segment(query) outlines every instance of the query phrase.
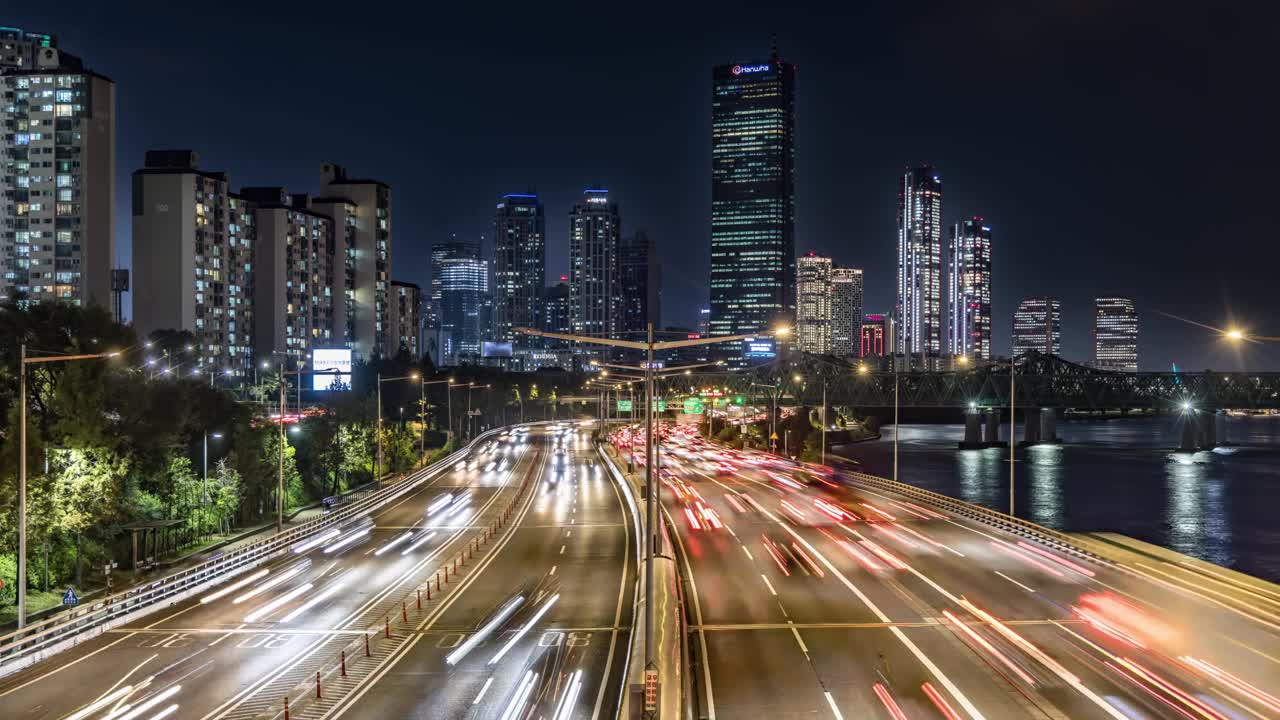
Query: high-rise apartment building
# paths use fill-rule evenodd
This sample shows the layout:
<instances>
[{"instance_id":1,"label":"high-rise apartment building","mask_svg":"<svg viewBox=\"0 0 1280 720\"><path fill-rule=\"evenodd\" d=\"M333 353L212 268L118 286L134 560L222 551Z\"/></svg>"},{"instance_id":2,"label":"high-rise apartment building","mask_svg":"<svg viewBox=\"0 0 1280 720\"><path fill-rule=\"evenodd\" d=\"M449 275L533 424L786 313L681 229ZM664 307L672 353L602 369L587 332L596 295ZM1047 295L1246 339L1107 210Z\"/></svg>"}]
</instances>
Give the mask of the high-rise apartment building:
<instances>
[{"instance_id":1,"label":"high-rise apartment building","mask_svg":"<svg viewBox=\"0 0 1280 720\"><path fill-rule=\"evenodd\" d=\"M622 327L623 315L623 302L620 272L620 256L621 222L617 204L610 202L607 189L586 189L582 201L575 205L569 216L569 235L570 285L574 333L594 337L617 337Z\"/></svg>"},{"instance_id":2,"label":"high-rise apartment building","mask_svg":"<svg viewBox=\"0 0 1280 720\"><path fill-rule=\"evenodd\" d=\"M795 330L796 349L813 354L829 354L831 350L832 320L831 285L832 259L810 253L796 260L797 277L796 284L797 300Z\"/></svg>"},{"instance_id":3,"label":"high-rise apartment building","mask_svg":"<svg viewBox=\"0 0 1280 720\"><path fill-rule=\"evenodd\" d=\"M1021 360L1030 350L1044 354L1059 355L1061 351L1061 326L1060 303L1058 299L1051 297L1033 297L1022 300L1013 316L1012 351L1014 360Z\"/></svg>"},{"instance_id":4,"label":"high-rise apartment building","mask_svg":"<svg viewBox=\"0 0 1280 720\"><path fill-rule=\"evenodd\" d=\"M838 357L858 356L860 352L861 329L863 317L863 270L858 268L833 267L831 273L831 330L830 353Z\"/></svg>"},{"instance_id":5,"label":"high-rise apartment building","mask_svg":"<svg viewBox=\"0 0 1280 720\"><path fill-rule=\"evenodd\" d=\"M433 294L439 294L440 319L438 350L441 365L454 366L465 360L474 361L480 357L484 325L484 311L489 291L489 264L480 258L478 244L452 241L434 245L431 252Z\"/></svg>"},{"instance_id":6,"label":"high-rise apartment building","mask_svg":"<svg viewBox=\"0 0 1280 720\"><path fill-rule=\"evenodd\" d=\"M937 170L928 164L907 169L901 178L898 193L898 249L896 320L896 352L912 354L940 354L943 350L942 309L942 185Z\"/></svg>"},{"instance_id":7,"label":"high-rise apartment building","mask_svg":"<svg viewBox=\"0 0 1280 720\"><path fill-rule=\"evenodd\" d=\"M57 49L56 37L48 34L29 32L19 28L9 27L0 27L0 73L9 70L31 70L35 68L38 54L43 49Z\"/></svg>"},{"instance_id":8,"label":"high-rise apartment building","mask_svg":"<svg viewBox=\"0 0 1280 720\"><path fill-rule=\"evenodd\" d=\"M350 236L354 238L354 244L347 247L351 257L353 279L351 320L354 326L352 346L356 355L367 359L376 354L385 356L395 350L389 347L389 300L392 254L392 192L388 184L375 180L350 178L342 167L331 163L321 165L320 182L320 196L330 208L339 199L347 201L343 206L354 211L350 216L334 218L339 227L350 227Z\"/></svg>"},{"instance_id":9,"label":"high-rise apartment building","mask_svg":"<svg viewBox=\"0 0 1280 720\"><path fill-rule=\"evenodd\" d=\"M111 307L112 267L115 260L115 84L110 79L86 68L81 60L54 47L53 37L7 28L0 32L0 93L0 215L0 299L23 297L32 302L58 300L80 305Z\"/></svg>"},{"instance_id":10,"label":"high-rise apartment building","mask_svg":"<svg viewBox=\"0 0 1280 720\"><path fill-rule=\"evenodd\" d=\"M345 325L334 311L334 286L341 281L342 254L337 251L333 218L311 209L309 197L303 194L290 195L282 186L243 187L239 195L253 205L256 232L253 257L254 352L259 359L270 359L271 355L282 353L296 360L309 360L312 349L345 346Z\"/></svg>"},{"instance_id":11,"label":"high-rise apartment building","mask_svg":"<svg viewBox=\"0 0 1280 720\"><path fill-rule=\"evenodd\" d=\"M624 339L638 340L643 339L648 323L652 323L655 330L661 327L661 268L656 247L643 229L623 238L620 247L620 280L622 288L623 317L620 330Z\"/></svg>"},{"instance_id":12,"label":"high-rise apartment building","mask_svg":"<svg viewBox=\"0 0 1280 720\"><path fill-rule=\"evenodd\" d=\"M884 314L868 314L863 317L860 332L860 357L881 357L886 354L887 338L887 328L888 320Z\"/></svg>"},{"instance_id":13,"label":"high-rise apartment building","mask_svg":"<svg viewBox=\"0 0 1280 720\"><path fill-rule=\"evenodd\" d=\"M796 268L794 219L795 105L795 67L780 59L776 51L766 60L726 64L712 69L712 198L710 284L710 335L750 334L793 323L796 313ZM730 352L730 363L742 365L741 352Z\"/></svg>"},{"instance_id":14,"label":"high-rise apartment building","mask_svg":"<svg viewBox=\"0 0 1280 720\"><path fill-rule=\"evenodd\" d=\"M992 260L991 229L977 216L956 223L951 229L948 256L948 350L955 355L990 361L991 356L992 292Z\"/></svg>"},{"instance_id":15,"label":"high-rise apartment building","mask_svg":"<svg viewBox=\"0 0 1280 720\"><path fill-rule=\"evenodd\" d=\"M560 281L556 285L548 286L544 289L542 301L542 318L539 328L545 331L568 334L573 333L573 316L571 292L567 277L561 276ZM548 339L547 347L562 347L567 345L567 341Z\"/></svg>"},{"instance_id":16,"label":"high-rise apartment building","mask_svg":"<svg viewBox=\"0 0 1280 720\"><path fill-rule=\"evenodd\" d=\"M421 317L422 295L420 286L413 283L393 280L391 284L390 321L395 346L391 353L393 356L403 350L416 360L420 359L423 353L421 341Z\"/></svg>"},{"instance_id":17,"label":"high-rise apartment building","mask_svg":"<svg viewBox=\"0 0 1280 720\"><path fill-rule=\"evenodd\" d=\"M1119 297L1099 297L1095 301L1094 348L1094 367L1099 369L1136 372L1138 368L1137 352L1138 348L1138 319L1135 305L1131 299Z\"/></svg>"},{"instance_id":18,"label":"high-rise apartment building","mask_svg":"<svg viewBox=\"0 0 1280 720\"><path fill-rule=\"evenodd\" d=\"M494 219L493 293L494 311L494 339L524 346L536 344L533 337L513 334L512 327L536 328L539 323L539 297L545 285L546 257L545 220L543 207L536 194L505 194L497 204Z\"/></svg>"},{"instance_id":19,"label":"high-rise apartment building","mask_svg":"<svg viewBox=\"0 0 1280 720\"><path fill-rule=\"evenodd\" d=\"M189 150L147 151L143 168L132 173L133 325L142 337L163 329L186 330L195 336L199 368L240 378L253 374L254 281L256 224L253 204L231 191L226 173L199 170L197 153Z\"/></svg>"}]
</instances>

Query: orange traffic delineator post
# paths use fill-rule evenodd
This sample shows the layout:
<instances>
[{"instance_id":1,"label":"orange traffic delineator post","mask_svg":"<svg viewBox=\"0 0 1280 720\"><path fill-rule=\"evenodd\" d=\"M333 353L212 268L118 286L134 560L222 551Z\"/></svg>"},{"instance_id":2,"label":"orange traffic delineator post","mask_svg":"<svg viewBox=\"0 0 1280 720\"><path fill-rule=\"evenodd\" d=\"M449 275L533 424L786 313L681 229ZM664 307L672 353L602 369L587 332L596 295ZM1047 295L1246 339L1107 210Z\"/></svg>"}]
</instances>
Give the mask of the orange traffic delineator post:
<instances>
[{"instance_id":1,"label":"orange traffic delineator post","mask_svg":"<svg viewBox=\"0 0 1280 720\"><path fill-rule=\"evenodd\" d=\"M321 692L321 686L320 673L318 670L316 673L315 686L316 684L316 699L322 699Z\"/></svg>"},{"instance_id":2,"label":"orange traffic delineator post","mask_svg":"<svg viewBox=\"0 0 1280 720\"><path fill-rule=\"evenodd\" d=\"M388 640L390 638L389 623L389 618L384 618L384 628L385 636Z\"/></svg>"},{"instance_id":3,"label":"orange traffic delineator post","mask_svg":"<svg viewBox=\"0 0 1280 720\"><path fill-rule=\"evenodd\" d=\"M284 696L284 720L289 720L290 716L289 709L289 701L288 696Z\"/></svg>"},{"instance_id":4,"label":"orange traffic delineator post","mask_svg":"<svg viewBox=\"0 0 1280 720\"><path fill-rule=\"evenodd\" d=\"M402 622L407 622L407 604L402 600Z\"/></svg>"},{"instance_id":5,"label":"orange traffic delineator post","mask_svg":"<svg viewBox=\"0 0 1280 720\"><path fill-rule=\"evenodd\" d=\"M345 649L340 651L340 659L341 677L347 677L346 665L345 658Z\"/></svg>"},{"instance_id":6,"label":"orange traffic delineator post","mask_svg":"<svg viewBox=\"0 0 1280 720\"><path fill-rule=\"evenodd\" d=\"M420 610L421 608L422 597L421 596L421 590L419 587L416 592L417 600L417 609ZM429 591L429 585L428 587L428 593Z\"/></svg>"},{"instance_id":7,"label":"orange traffic delineator post","mask_svg":"<svg viewBox=\"0 0 1280 720\"><path fill-rule=\"evenodd\" d=\"M366 632L364 635L364 644L365 656L368 657L370 656L369 640L369 636Z\"/></svg>"}]
</instances>

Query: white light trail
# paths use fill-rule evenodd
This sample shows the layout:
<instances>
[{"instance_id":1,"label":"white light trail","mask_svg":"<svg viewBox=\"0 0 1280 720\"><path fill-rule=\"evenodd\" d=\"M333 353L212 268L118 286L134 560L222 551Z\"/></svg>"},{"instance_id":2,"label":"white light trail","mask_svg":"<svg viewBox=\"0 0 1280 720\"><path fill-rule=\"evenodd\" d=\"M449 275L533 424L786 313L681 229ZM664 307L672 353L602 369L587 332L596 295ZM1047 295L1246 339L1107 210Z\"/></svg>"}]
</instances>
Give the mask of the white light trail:
<instances>
[{"instance_id":1,"label":"white light trail","mask_svg":"<svg viewBox=\"0 0 1280 720\"><path fill-rule=\"evenodd\" d=\"M374 527L367 527L352 534L325 548L323 552L326 554L330 554L338 550L348 546L361 539L369 535Z\"/></svg>"},{"instance_id":2,"label":"white light trail","mask_svg":"<svg viewBox=\"0 0 1280 720\"><path fill-rule=\"evenodd\" d=\"M453 502L453 495L450 493L441 497L429 505L426 514L428 517L443 509Z\"/></svg>"},{"instance_id":3,"label":"white light trail","mask_svg":"<svg viewBox=\"0 0 1280 720\"><path fill-rule=\"evenodd\" d=\"M135 707L125 706L103 718L103 720L133 720L148 711L177 694L181 690L181 685L175 685L161 692L150 699Z\"/></svg>"},{"instance_id":4,"label":"white light trail","mask_svg":"<svg viewBox=\"0 0 1280 720\"><path fill-rule=\"evenodd\" d=\"M246 577L235 583L202 598L201 603L206 604L214 601L246 586L268 574L269 570L264 568Z\"/></svg>"},{"instance_id":5,"label":"white light trail","mask_svg":"<svg viewBox=\"0 0 1280 720\"><path fill-rule=\"evenodd\" d=\"M504 646L489 662L490 666L498 663L501 659L541 618L559 599L560 595L559 592L550 598L534 615L530 620L515 633Z\"/></svg>"},{"instance_id":6,"label":"white light trail","mask_svg":"<svg viewBox=\"0 0 1280 720\"><path fill-rule=\"evenodd\" d=\"M287 614L279 622L286 623L292 621L303 613L329 598L339 590L343 584L339 582L332 585L316 596L310 599L305 603Z\"/></svg>"},{"instance_id":7,"label":"white light trail","mask_svg":"<svg viewBox=\"0 0 1280 720\"><path fill-rule=\"evenodd\" d=\"M552 720L570 720L581 688L581 670L577 670L573 674L570 682L553 715Z\"/></svg>"},{"instance_id":8,"label":"white light trail","mask_svg":"<svg viewBox=\"0 0 1280 720\"><path fill-rule=\"evenodd\" d=\"M501 717L501 720L516 720L519 716L519 711L523 708L526 698L532 691L537 679L538 675L529 670L527 671L511 701Z\"/></svg>"},{"instance_id":9,"label":"white light trail","mask_svg":"<svg viewBox=\"0 0 1280 720\"><path fill-rule=\"evenodd\" d=\"M134 690L132 685L122 687L111 693L103 697L70 716L65 720L82 720L90 715L122 698L126 697Z\"/></svg>"},{"instance_id":10,"label":"white light trail","mask_svg":"<svg viewBox=\"0 0 1280 720\"><path fill-rule=\"evenodd\" d=\"M418 548L435 536L436 532L427 532L420 537L401 553L402 557L406 555Z\"/></svg>"},{"instance_id":11,"label":"white light trail","mask_svg":"<svg viewBox=\"0 0 1280 720\"><path fill-rule=\"evenodd\" d=\"M320 545L338 536L339 532L338 528L331 528L331 529L307 541L294 545L291 551L295 554L300 554Z\"/></svg>"},{"instance_id":12,"label":"white light trail","mask_svg":"<svg viewBox=\"0 0 1280 720\"><path fill-rule=\"evenodd\" d=\"M233 604L239 604L275 586L296 575L302 571L303 567L293 567L281 574L261 585L240 596L233 600Z\"/></svg>"},{"instance_id":13,"label":"white light trail","mask_svg":"<svg viewBox=\"0 0 1280 720\"><path fill-rule=\"evenodd\" d=\"M399 536L375 551L375 556L380 556L391 549L412 537L412 531L408 531Z\"/></svg>"},{"instance_id":14,"label":"white light trail","mask_svg":"<svg viewBox=\"0 0 1280 720\"><path fill-rule=\"evenodd\" d=\"M244 623L252 623L269 614L280 607L305 593L314 587L312 583L306 583L275 599L251 613L244 618Z\"/></svg>"},{"instance_id":15,"label":"white light trail","mask_svg":"<svg viewBox=\"0 0 1280 720\"><path fill-rule=\"evenodd\" d=\"M491 633L525 601L524 596L517 596L509 600L494 617L446 657L446 662L450 665L456 664L478 644Z\"/></svg>"},{"instance_id":16,"label":"white light trail","mask_svg":"<svg viewBox=\"0 0 1280 720\"><path fill-rule=\"evenodd\" d=\"M179 705L175 703L170 705L164 710L148 719L151 720L160 720L171 715L177 711L179 707Z\"/></svg>"}]
</instances>

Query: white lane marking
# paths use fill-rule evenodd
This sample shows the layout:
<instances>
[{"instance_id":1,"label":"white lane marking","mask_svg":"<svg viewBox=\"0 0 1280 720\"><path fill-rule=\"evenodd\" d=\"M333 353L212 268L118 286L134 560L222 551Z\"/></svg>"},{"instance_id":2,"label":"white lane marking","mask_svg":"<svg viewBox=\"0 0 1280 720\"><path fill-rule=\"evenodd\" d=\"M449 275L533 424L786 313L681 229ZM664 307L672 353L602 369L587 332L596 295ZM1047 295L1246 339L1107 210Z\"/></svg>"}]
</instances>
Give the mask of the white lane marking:
<instances>
[{"instance_id":1,"label":"white lane marking","mask_svg":"<svg viewBox=\"0 0 1280 720\"><path fill-rule=\"evenodd\" d=\"M725 529L736 539L737 539L737 535L736 534L728 524L725 524Z\"/></svg>"},{"instance_id":2,"label":"white lane marking","mask_svg":"<svg viewBox=\"0 0 1280 720\"><path fill-rule=\"evenodd\" d=\"M478 705L494 681L494 679L491 675L486 681L479 693L473 701L472 705Z\"/></svg>"},{"instance_id":3,"label":"white lane marking","mask_svg":"<svg viewBox=\"0 0 1280 720\"><path fill-rule=\"evenodd\" d=\"M550 576L554 576L556 572L556 570L558 566L553 565L549 573Z\"/></svg>"},{"instance_id":4,"label":"white lane marking","mask_svg":"<svg viewBox=\"0 0 1280 720\"><path fill-rule=\"evenodd\" d=\"M572 536L571 535L572 530L567 530L566 533L566 537Z\"/></svg>"},{"instance_id":5,"label":"white lane marking","mask_svg":"<svg viewBox=\"0 0 1280 720\"><path fill-rule=\"evenodd\" d=\"M844 720L843 716L835 702L830 692L824 692L827 701L835 717L839 720Z\"/></svg>"},{"instance_id":6,"label":"white lane marking","mask_svg":"<svg viewBox=\"0 0 1280 720\"><path fill-rule=\"evenodd\" d=\"M754 558L745 544L741 545L741 546L745 553L747 554L748 558L754 561Z\"/></svg>"},{"instance_id":7,"label":"white lane marking","mask_svg":"<svg viewBox=\"0 0 1280 720\"><path fill-rule=\"evenodd\" d=\"M211 647L219 643L223 640L236 633L233 631L227 633L215 640L208 645ZM243 623L237 626L236 630L240 630L247 626Z\"/></svg>"},{"instance_id":8,"label":"white lane marking","mask_svg":"<svg viewBox=\"0 0 1280 720\"><path fill-rule=\"evenodd\" d=\"M792 624L791 630L793 635L800 647L807 657L809 655L809 651L807 647L803 641L797 629Z\"/></svg>"},{"instance_id":9,"label":"white lane marking","mask_svg":"<svg viewBox=\"0 0 1280 720\"><path fill-rule=\"evenodd\" d=\"M1033 588L1029 587L1006 575L999 571L993 571L998 575L1012 583L1029 592L1036 592Z\"/></svg>"},{"instance_id":10,"label":"white lane marking","mask_svg":"<svg viewBox=\"0 0 1280 720\"><path fill-rule=\"evenodd\" d=\"M767 586L770 592L776 597L778 594L768 579L763 573L760 576Z\"/></svg>"}]
</instances>

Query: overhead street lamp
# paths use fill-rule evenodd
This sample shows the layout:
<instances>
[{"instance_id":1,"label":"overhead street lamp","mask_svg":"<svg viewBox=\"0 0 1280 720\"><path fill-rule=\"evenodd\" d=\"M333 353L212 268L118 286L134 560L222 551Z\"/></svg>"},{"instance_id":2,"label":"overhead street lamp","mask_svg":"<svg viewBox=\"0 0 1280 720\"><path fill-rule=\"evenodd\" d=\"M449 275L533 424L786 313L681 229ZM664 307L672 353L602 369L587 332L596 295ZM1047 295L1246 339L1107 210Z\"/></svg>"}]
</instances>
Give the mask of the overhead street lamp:
<instances>
[{"instance_id":1,"label":"overhead street lamp","mask_svg":"<svg viewBox=\"0 0 1280 720\"><path fill-rule=\"evenodd\" d=\"M27 434L26 421L27 409L26 372L29 365L116 357L120 352L37 357L27 357L27 346L24 342L20 347L18 404L20 409L19 428L20 441L19 446L18 548L17 589L17 627L21 630L25 625L26 593L26 566L27 542L26 501L27 475Z\"/></svg>"},{"instance_id":2,"label":"overhead street lamp","mask_svg":"<svg viewBox=\"0 0 1280 720\"><path fill-rule=\"evenodd\" d=\"M791 328L780 328L772 332L719 336L704 338L655 342L653 325L650 321L647 325L647 339L643 342L551 332L516 326L513 331L524 334L587 344L603 345L643 351L647 354L644 369L646 394L646 460L645 477L646 499L645 614L645 673L657 670L654 659L653 591L653 557L660 547L657 497L661 486L655 485L653 468L654 452L653 412L654 408L654 353L657 351L738 341L764 336L786 336Z\"/></svg>"},{"instance_id":3,"label":"overhead street lamp","mask_svg":"<svg viewBox=\"0 0 1280 720\"><path fill-rule=\"evenodd\" d=\"M407 375L388 378L382 378L380 371L376 376L377 416L376 430L377 434L377 449L375 473L375 477L381 485L381 470L384 463L383 452L383 421L381 388L383 383L404 380L418 380L421 375L417 372L412 372Z\"/></svg>"},{"instance_id":4,"label":"overhead street lamp","mask_svg":"<svg viewBox=\"0 0 1280 720\"><path fill-rule=\"evenodd\" d=\"M441 380L428 381L424 378L421 382L420 389L420 420L422 424L420 436L420 456L425 457L426 408L425 393L425 387L428 385L452 383L452 378Z\"/></svg>"}]
</instances>

